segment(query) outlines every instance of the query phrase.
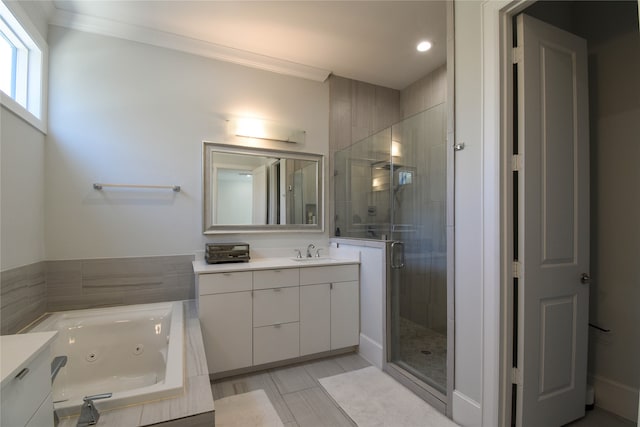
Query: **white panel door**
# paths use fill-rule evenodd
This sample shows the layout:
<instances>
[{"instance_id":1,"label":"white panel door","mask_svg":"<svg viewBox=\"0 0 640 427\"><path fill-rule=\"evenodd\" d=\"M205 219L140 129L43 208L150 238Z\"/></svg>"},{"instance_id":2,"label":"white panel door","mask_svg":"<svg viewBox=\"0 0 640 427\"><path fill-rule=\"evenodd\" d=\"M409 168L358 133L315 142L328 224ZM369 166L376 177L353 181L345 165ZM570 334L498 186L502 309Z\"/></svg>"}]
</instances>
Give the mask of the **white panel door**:
<instances>
[{"instance_id":1,"label":"white panel door","mask_svg":"<svg viewBox=\"0 0 640 427\"><path fill-rule=\"evenodd\" d=\"M586 381L589 287L580 277L589 272L589 165L587 59L586 41L576 36L525 15L518 15L517 20L517 39L523 55L518 65L518 101L519 151L523 159L523 168L519 176L519 228L518 257L522 267L519 283L517 364L522 376L517 392L517 426L560 426L584 415Z\"/></svg>"}]
</instances>

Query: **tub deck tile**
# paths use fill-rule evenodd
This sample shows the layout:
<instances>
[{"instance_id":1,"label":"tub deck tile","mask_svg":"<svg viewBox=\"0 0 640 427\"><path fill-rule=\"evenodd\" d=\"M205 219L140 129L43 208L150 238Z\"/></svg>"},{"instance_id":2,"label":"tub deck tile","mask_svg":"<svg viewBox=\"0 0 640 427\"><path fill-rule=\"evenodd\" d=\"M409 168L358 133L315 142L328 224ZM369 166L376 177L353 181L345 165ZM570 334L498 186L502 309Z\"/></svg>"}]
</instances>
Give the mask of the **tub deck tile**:
<instances>
[{"instance_id":1,"label":"tub deck tile","mask_svg":"<svg viewBox=\"0 0 640 427\"><path fill-rule=\"evenodd\" d=\"M142 413L142 406L140 405L106 411L100 411L99 402L95 402L100 414L98 425L103 426L140 427L140 420ZM61 419L57 427L76 427L78 420L78 416L69 417Z\"/></svg>"},{"instance_id":2,"label":"tub deck tile","mask_svg":"<svg viewBox=\"0 0 640 427\"><path fill-rule=\"evenodd\" d=\"M140 405L101 412L99 425L103 427L127 427L155 425L166 427L184 427L209 426L213 425L214 413L214 405L211 387L198 318L195 300L189 300L184 302L186 358L185 391L181 396ZM76 427L78 416L61 419L59 427Z\"/></svg>"},{"instance_id":3,"label":"tub deck tile","mask_svg":"<svg viewBox=\"0 0 640 427\"><path fill-rule=\"evenodd\" d=\"M209 377L205 375L187 378L186 392L180 397L150 403L142 405L142 415L140 419L140 425L150 425L159 423L165 421L183 417L187 414L196 414L202 412L208 412L214 410L213 400L211 396L211 391Z\"/></svg>"}]
</instances>

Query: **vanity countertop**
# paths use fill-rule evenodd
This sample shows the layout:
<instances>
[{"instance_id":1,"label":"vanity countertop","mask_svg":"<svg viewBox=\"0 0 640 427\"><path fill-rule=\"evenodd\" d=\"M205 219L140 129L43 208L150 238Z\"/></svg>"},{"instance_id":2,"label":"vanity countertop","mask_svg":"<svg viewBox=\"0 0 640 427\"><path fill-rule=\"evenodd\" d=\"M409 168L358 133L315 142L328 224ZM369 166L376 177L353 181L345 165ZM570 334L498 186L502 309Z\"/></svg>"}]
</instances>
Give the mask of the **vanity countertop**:
<instances>
[{"instance_id":1,"label":"vanity countertop","mask_svg":"<svg viewBox=\"0 0 640 427\"><path fill-rule=\"evenodd\" d=\"M314 267L321 266L336 265L359 264L359 260L356 259L314 258L305 259L301 261L289 258L256 258L248 262L217 264L208 264L203 260L193 261L194 274L218 273L240 271L263 270L268 269L291 268Z\"/></svg>"},{"instance_id":2,"label":"vanity countertop","mask_svg":"<svg viewBox=\"0 0 640 427\"><path fill-rule=\"evenodd\" d=\"M1 361L0 365L1 385L3 388L6 382L15 377L16 374L33 360L43 348L50 344L57 335L57 331L51 331L47 332L43 332L23 334L0 336L0 355Z\"/></svg>"}]
</instances>

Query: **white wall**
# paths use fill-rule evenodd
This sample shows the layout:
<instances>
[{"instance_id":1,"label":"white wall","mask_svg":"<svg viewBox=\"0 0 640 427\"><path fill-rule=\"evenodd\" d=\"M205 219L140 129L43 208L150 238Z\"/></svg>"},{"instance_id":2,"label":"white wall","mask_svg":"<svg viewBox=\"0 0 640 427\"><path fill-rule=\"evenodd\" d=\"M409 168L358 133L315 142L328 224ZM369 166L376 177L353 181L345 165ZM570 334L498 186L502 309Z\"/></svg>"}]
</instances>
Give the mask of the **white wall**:
<instances>
[{"instance_id":1,"label":"white wall","mask_svg":"<svg viewBox=\"0 0 640 427\"><path fill-rule=\"evenodd\" d=\"M42 261L45 255L44 232L44 165L45 135L3 106L0 110L0 260L0 270L5 270ZM47 26L45 12L37 2L9 2L8 7L17 16L26 16L44 39L47 35Z\"/></svg>"},{"instance_id":2,"label":"white wall","mask_svg":"<svg viewBox=\"0 0 640 427\"><path fill-rule=\"evenodd\" d=\"M481 145L481 46L481 2L455 2L455 125L456 143L465 142L465 149L456 153L455 162L455 378L453 408L454 420L464 425L480 425L482 386L482 303L483 299L482 266L483 255L482 214L482 159L483 149Z\"/></svg>"},{"instance_id":3,"label":"white wall","mask_svg":"<svg viewBox=\"0 0 640 427\"><path fill-rule=\"evenodd\" d=\"M212 241L201 234L201 141L230 142L225 136L225 119L230 115L247 115L261 117L306 130L306 143L300 144L275 143L282 149L328 154L328 85L253 69L138 43L51 26L49 35L50 55L50 119L46 155L46 243L48 259L143 256L189 253L202 249L205 242ZM224 236L214 240L245 240L255 247L301 247L312 241L326 244L328 233ZM181 185L183 192L92 190L92 182L131 183Z\"/></svg>"},{"instance_id":4,"label":"white wall","mask_svg":"<svg viewBox=\"0 0 640 427\"><path fill-rule=\"evenodd\" d=\"M42 261L45 255L44 232L44 144L45 136L40 132L4 107L0 107L0 186L0 225L0 270L5 270Z\"/></svg>"}]
</instances>

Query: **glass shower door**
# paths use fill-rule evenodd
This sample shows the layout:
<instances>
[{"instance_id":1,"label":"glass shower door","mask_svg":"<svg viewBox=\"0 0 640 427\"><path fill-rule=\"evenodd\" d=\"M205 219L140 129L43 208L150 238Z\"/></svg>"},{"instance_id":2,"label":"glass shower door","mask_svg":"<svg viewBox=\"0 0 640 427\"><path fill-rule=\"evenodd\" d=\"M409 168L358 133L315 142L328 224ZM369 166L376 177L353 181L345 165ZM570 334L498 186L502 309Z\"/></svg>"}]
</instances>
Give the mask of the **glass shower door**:
<instances>
[{"instance_id":1,"label":"glass shower door","mask_svg":"<svg viewBox=\"0 0 640 427\"><path fill-rule=\"evenodd\" d=\"M391 148L392 158L390 170L391 239L392 239L389 306L389 361L425 383L444 397L447 389L447 311L446 165L446 111L443 103L394 125L391 134Z\"/></svg>"}]
</instances>

